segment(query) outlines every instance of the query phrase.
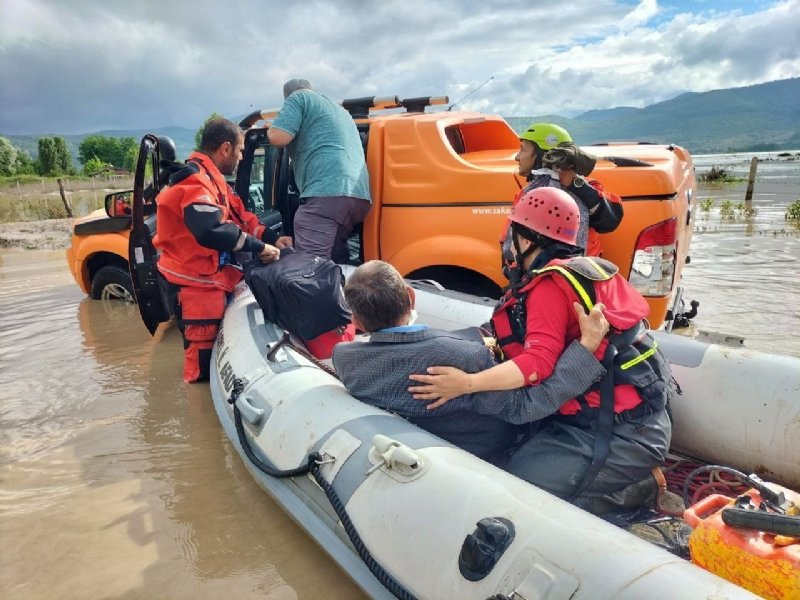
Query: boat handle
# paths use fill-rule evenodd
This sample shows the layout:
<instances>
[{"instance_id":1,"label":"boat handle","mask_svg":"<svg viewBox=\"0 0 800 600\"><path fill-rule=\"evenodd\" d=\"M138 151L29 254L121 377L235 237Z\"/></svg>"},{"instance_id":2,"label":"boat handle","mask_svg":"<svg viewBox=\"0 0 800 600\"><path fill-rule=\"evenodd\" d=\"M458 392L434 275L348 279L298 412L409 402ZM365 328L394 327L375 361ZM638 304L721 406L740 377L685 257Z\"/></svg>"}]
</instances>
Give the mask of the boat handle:
<instances>
[{"instance_id":1,"label":"boat handle","mask_svg":"<svg viewBox=\"0 0 800 600\"><path fill-rule=\"evenodd\" d=\"M248 397L244 395L240 395L236 401L236 405L244 419L253 426L260 426L266 413L264 409L259 408L252 405Z\"/></svg>"}]
</instances>

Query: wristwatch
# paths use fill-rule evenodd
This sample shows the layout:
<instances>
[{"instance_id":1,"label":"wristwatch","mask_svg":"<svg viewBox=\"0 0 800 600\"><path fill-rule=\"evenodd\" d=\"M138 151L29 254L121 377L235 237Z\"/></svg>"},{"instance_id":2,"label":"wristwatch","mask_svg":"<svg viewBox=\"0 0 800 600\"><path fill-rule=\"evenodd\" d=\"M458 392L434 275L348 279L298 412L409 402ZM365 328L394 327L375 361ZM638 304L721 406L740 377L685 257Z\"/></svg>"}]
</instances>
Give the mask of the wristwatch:
<instances>
[{"instance_id":1,"label":"wristwatch","mask_svg":"<svg viewBox=\"0 0 800 600\"><path fill-rule=\"evenodd\" d=\"M572 184L575 188L579 188L585 186L586 182L585 178L579 175L576 175L572 183Z\"/></svg>"}]
</instances>

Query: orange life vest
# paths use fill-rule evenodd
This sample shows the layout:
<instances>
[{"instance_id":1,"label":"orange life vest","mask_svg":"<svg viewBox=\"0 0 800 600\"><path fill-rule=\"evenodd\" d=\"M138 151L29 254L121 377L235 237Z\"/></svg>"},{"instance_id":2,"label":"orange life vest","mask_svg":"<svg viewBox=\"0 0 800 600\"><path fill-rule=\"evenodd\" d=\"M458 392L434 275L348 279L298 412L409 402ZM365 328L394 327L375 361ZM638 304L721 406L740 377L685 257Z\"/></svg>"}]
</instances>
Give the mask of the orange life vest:
<instances>
[{"instance_id":1,"label":"orange life vest","mask_svg":"<svg viewBox=\"0 0 800 600\"><path fill-rule=\"evenodd\" d=\"M218 207L221 212L221 222L230 221L260 239L265 229L254 214L248 212L214 164L206 155L194 152L187 161L187 167L176 175L178 181L163 190L157 198L157 232L152 242L160 252L158 269L167 280L177 285L202 287L207 286L231 291L242 277L241 271L235 267L221 264L219 252L199 244L184 222L184 211L187 206L198 203L208 203Z\"/></svg>"}]
</instances>

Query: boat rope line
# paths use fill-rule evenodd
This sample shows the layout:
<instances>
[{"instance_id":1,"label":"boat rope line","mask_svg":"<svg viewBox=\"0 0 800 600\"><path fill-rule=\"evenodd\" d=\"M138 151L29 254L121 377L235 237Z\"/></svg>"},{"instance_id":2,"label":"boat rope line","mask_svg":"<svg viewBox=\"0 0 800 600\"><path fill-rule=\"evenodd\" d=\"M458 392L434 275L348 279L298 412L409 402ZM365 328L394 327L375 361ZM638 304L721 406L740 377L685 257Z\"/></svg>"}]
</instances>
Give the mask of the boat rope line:
<instances>
[{"instance_id":1,"label":"boat rope line","mask_svg":"<svg viewBox=\"0 0 800 600\"><path fill-rule=\"evenodd\" d=\"M236 401L244 389L244 381L240 378L235 378L233 384L233 388L229 397L227 400L233 407L235 425L239 441L244 452L248 459L260 470L266 474L278 478L292 477L305 474L309 472L309 465L305 464L292 469L280 470L269 464L263 461L255 454L246 437L240 411L236 404Z\"/></svg>"},{"instance_id":2,"label":"boat rope line","mask_svg":"<svg viewBox=\"0 0 800 600\"><path fill-rule=\"evenodd\" d=\"M292 469L280 470L260 459L253 450L246 436L240 412L235 402L244 390L244 379L236 378L233 383L233 387L227 402L233 406L234 420L239 442L246 457L260 470L268 476L279 478L293 477L310 473L325 494L340 521L350 541L361 559L370 571L383 586L400 600L417 600L417 598L380 565L376 559L372 556L351 520L343 503L332 485L324 477L321 471L321 465L331 462L316 451L308 456L306 463ZM273 346L273 351L280 344L289 346L296 350L286 334L282 340Z\"/></svg>"},{"instance_id":3,"label":"boat rope line","mask_svg":"<svg viewBox=\"0 0 800 600\"><path fill-rule=\"evenodd\" d=\"M291 337L288 331L284 331L283 336L280 340L271 346L268 346L268 351L265 357L271 362L275 362L276 358L276 354L279 349L284 346L290 348L311 362L325 372L338 380L341 380L335 370L324 363L303 349L298 347L292 342Z\"/></svg>"},{"instance_id":4,"label":"boat rope line","mask_svg":"<svg viewBox=\"0 0 800 600\"><path fill-rule=\"evenodd\" d=\"M309 457L308 463L310 471L316 482L321 487L342 524L350 540L359 556L370 571L382 585L400 600L416 600L415 596L382 567L371 554L358 533L350 518L344 505L333 487L324 477L321 472L321 464L322 458L319 453L312 453Z\"/></svg>"}]
</instances>

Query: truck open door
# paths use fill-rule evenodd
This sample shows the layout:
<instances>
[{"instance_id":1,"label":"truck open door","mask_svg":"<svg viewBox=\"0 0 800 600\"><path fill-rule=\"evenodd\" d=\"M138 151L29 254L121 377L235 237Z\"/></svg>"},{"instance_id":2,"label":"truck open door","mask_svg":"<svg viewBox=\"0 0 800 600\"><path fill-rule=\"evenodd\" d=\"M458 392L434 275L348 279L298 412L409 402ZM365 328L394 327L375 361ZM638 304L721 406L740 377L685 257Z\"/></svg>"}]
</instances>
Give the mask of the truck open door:
<instances>
[{"instance_id":1,"label":"truck open door","mask_svg":"<svg viewBox=\"0 0 800 600\"><path fill-rule=\"evenodd\" d=\"M143 321L152 336L160 323L169 320L172 310L169 298L167 283L158 272L157 265L158 255L151 240L155 232L156 207L155 198L165 183L159 176L162 151L159 147L159 139L151 134L147 134L141 139L134 181L133 200L131 210L131 229L129 241L129 265L135 298Z\"/></svg>"},{"instance_id":2,"label":"truck open door","mask_svg":"<svg viewBox=\"0 0 800 600\"><path fill-rule=\"evenodd\" d=\"M293 235L292 226L294 213L299 205L299 198L292 184L288 153L285 149L272 146L267 137L265 128L249 129L245 135L245 144L242 158L238 167L234 189L242 200L246 208L257 215L260 221L278 235Z\"/></svg>"}]
</instances>

